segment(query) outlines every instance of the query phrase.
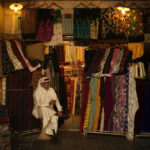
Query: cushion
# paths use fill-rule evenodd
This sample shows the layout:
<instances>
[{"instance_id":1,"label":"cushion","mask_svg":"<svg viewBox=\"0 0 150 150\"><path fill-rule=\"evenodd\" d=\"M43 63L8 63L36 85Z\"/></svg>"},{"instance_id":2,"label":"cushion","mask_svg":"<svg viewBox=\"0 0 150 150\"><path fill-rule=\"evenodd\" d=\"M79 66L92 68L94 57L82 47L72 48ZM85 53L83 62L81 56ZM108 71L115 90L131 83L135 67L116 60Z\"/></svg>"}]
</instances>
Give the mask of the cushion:
<instances>
[{"instance_id":1,"label":"cushion","mask_svg":"<svg viewBox=\"0 0 150 150\"><path fill-rule=\"evenodd\" d=\"M44 61L44 49L45 47L43 43L34 43L36 44L31 44L26 46L26 54L28 58L28 59L33 60L37 59L41 61Z\"/></svg>"}]
</instances>

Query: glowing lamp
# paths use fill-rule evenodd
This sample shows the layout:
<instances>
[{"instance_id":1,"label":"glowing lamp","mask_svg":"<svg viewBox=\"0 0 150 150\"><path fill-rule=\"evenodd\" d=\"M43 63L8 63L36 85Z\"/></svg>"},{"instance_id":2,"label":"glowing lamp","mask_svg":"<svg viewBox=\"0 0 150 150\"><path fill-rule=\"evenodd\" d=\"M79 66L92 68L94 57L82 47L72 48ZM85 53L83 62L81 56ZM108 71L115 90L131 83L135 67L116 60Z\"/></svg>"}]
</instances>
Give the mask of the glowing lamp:
<instances>
[{"instance_id":1,"label":"glowing lamp","mask_svg":"<svg viewBox=\"0 0 150 150\"><path fill-rule=\"evenodd\" d=\"M23 5L19 3L14 3L9 6L10 9L15 11L16 14L17 12L17 11L22 9L23 7Z\"/></svg>"}]
</instances>

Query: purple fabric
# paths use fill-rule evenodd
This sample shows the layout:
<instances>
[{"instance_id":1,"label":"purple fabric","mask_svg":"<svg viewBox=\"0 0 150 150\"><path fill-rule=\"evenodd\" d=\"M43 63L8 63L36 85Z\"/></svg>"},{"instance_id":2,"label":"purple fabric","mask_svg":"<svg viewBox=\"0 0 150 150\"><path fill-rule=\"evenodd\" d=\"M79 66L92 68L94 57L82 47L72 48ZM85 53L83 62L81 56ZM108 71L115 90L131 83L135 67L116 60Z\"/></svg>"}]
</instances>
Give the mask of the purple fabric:
<instances>
[{"instance_id":1,"label":"purple fabric","mask_svg":"<svg viewBox=\"0 0 150 150\"><path fill-rule=\"evenodd\" d=\"M114 102L111 89L111 77L106 77L105 84L105 94L106 92L105 97L103 101L104 111L104 130L108 130L108 121L109 123L111 113L113 109L113 102L114 104L113 100Z\"/></svg>"},{"instance_id":2,"label":"purple fabric","mask_svg":"<svg viewBox=\"0 0 150 150\"><path fill-rule=\"evenodd\" d=\"M142 122L142 115L143 111L144 99L145 83L145 80L141 79L136 79L136 89L138 98L139 108L136 113L135 118L135 125L134 132L135 134L139 134L141 132Z\"/></svg>"},{"instance_id":3,"label":"purple fabric","mask_svg":"<svg viewBox=\"0 0 150 150\"><path fill-rule=\"evenodd\" d=\"M40 23L38 29L37 40L44 42L46 42L50 41L53 35L53 23L49 20L48 19L46 23L42 21Z\"/></svg>"}]
</instances>

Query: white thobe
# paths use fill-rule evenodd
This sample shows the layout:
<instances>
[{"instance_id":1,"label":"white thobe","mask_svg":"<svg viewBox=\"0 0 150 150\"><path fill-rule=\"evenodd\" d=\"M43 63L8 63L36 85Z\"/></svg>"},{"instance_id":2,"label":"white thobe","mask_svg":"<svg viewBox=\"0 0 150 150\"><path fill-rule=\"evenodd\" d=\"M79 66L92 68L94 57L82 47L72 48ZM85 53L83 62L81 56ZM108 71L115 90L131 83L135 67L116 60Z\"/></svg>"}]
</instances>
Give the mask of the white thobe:
<instances>
[{"instance_id":1,"label":"white thobe","mask_svg":"<svg viewBox=\"0 0 150 150\"><path fill-rule=\"evenodd\" d=\"M42 119L42 128L45 132L45 133L49 135L53 135L53 128L55 131L55 133L57 133L58 123L58 116L54 115L56 114L56 112L53 107L53 105L49 105L49 102L52 100L56 100L56 106L58 111L62 111L62 106L60 104L56 94L53 88L44 89L43 86L42 88L39 82L37 89L34 92L33 96L34 100L34 105L32 113L34 117L38 119Z\"/></svg>"}]
</instances>

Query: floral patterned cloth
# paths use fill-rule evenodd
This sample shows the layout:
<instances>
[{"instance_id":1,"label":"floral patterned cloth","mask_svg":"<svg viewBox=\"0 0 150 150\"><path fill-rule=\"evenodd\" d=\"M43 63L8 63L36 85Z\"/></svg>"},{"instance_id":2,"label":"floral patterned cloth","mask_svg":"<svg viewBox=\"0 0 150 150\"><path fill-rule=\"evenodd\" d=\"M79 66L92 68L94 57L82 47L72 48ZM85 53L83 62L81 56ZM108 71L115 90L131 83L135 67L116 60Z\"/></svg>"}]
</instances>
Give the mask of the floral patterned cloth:
<instances>
[{"instance_id":1,"label":"floral patterned cloth","mask_svg":"<svg viewBox=\"0 0 150 150\"><path fill-rule=\"evenodd\" d=\"M135 74L135 69L132 65L129 69L129 81L128 96L128 126L127 137L129 140L133 140L134 134L134 120L137 109L139 108L137 95L136 90L136 83L134 78Z\"/></svg>"},{"instance_id":2,"label":"floral patterned cloth","mask_svg":"<svg viewBox=\"0 0 150 150\"><path fill-rule=\"evenodd\" d=\"M138 8L136 9L132 9L124 14L122 14L120 10L112 8L104 8L106 9L101 9L100 23L99 34L99 39L124 39L130 42L135 42L144 41L143 24L143 20L142 15L143 17L143 13L142 9Z\"/></svg>"},{"instance_id":3,"label":"floral patterned cloth","mask_svg":"<svg viewBox=\"0 0 150 150\"><path fill-rule=\"evenodd\" d=\"M126 130L127 122L128 109L127 104L128 100L127 99L127 92L128 88L127 90L128 81L126 79L126 75L122 75L120 76L116 76L115 81L115 101L113 109L113 131L125 132L124 131Z\"/></svg>"}]
</instances>

